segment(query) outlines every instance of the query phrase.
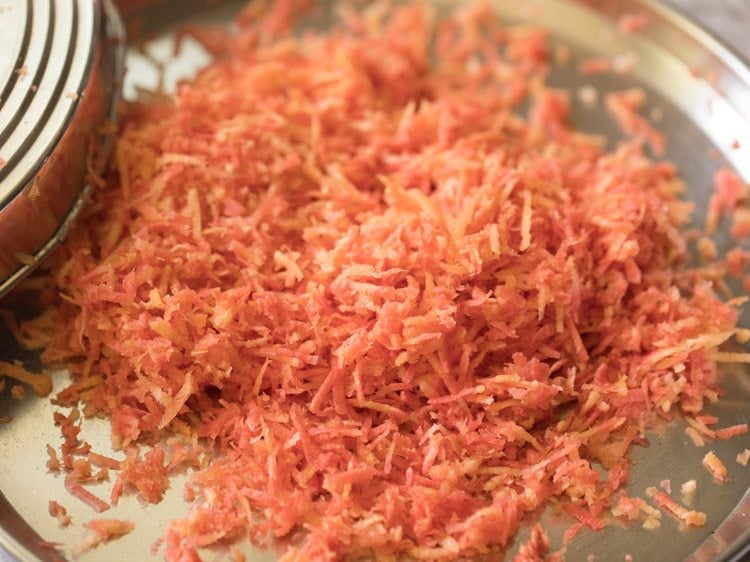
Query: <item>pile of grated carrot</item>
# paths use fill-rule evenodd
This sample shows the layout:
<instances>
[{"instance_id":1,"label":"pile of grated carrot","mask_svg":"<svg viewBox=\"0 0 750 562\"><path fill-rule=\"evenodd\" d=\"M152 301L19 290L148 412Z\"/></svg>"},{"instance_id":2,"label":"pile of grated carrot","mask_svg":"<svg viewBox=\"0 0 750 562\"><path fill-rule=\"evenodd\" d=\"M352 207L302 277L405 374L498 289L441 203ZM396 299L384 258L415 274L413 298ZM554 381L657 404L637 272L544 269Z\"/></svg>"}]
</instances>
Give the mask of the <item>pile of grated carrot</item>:
<instances>
[{"instance_id":1,"label":"pile of grated carrot","mask_svg":"<svg viewBox=\"0 0 750 562\"><path fill-rule=\"evenodd\" d=\"M186 494L193 506L166 531L166 558L195 561L199 548L248 537L262 546L284 539L286 560L398 559L443 560L502 553L523 523L554 501L581 524L599 530L623 496L629 470L627 452L660 417L696 416L719 395L716 348L736 334L736 303L719 300L708 277L688 267L687 243L680 232L692 210L673 164L652 162L643 146L655 136L634 114L632 93L613 106L635 136L609 152L599 138L576 131L568 124L569 96L544 86L550 47L541 28L502 26L486 6L472 4L439 18L422 4L389 8L379 2L358 13L342 4L333 30L291 35L291 2L278 2L264 18L239 17L236 32L212 39L216 60L164 102L131 103L122 121L106 188L96 191L86 217L55 256L52 292L63 297L48 311L47 326L55 326L44 360L67 364L74 381L56 400L111 417L113 437L122 448L181 434L212 461L167 446L119 463L99 456L98 465L121 469L112 499L133 488L147 501L158 501L169 484L166 472L184 462L195 465ZM536 527L518 559L543 560L549 546L545 533Z\"/></svg>"}]
</instances>

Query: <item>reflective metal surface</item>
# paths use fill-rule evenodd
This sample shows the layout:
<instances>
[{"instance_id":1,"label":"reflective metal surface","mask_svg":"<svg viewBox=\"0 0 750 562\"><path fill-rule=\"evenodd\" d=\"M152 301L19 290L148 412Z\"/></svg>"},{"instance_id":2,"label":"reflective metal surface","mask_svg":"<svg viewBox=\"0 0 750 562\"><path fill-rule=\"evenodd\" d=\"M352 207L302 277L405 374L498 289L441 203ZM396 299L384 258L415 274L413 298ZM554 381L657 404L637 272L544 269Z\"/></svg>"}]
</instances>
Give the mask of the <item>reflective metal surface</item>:
<instances>
[{"instance_id":1,"label":"reflective metal surface","mask_svg":"<svg viewBox=\"0 0 750 562\"><path fill-rule=\"evenodd\" d=\"M713 170L729 163L750 180L750 71L739 58L698 27L653 0L527 0L515 3L499 0L495 3L503 18L544 25L550 29L553 42L570 46L574 60L551 69L551 83L575 91L589 84L603 91L641 85L650 93L646 111L669 137L667 158L676 163L689 187L687 197L697 203L696 224L702 224L702 213L710 192ZM684 529L665 514L660 530L648 531L635 524L626 529L613 524L599 533L583 532L566 548L567 561L617 561L630 554L635 561L698 562L736 560L750 539L750 469L735 462L736 453L750 447L750 436L745 435L726 442L718 441L697 449L684 434L684 424L678 421L650 434L650 446L634 448L629 494L645 498L645 489L669 478L675 498L679 498L679 485L692 478L699 483L692 506L708 514L708 524L702 529ZM0 541L21 561L57 560L55 552L39 548L39 539L64 542L61 553L70 559L71 549L85 534L82 524L96 514L70 497L60 478L46 473L45 443L59 443L59 433L52 423L53 405L41 400L18 403L0 396L0 415L14 415L14 422L0 427ZM169 520L185 512L181 482L175 482L162 505L142 506L130 496L103 516L135 520L137 529L130 535L81 557L82 561L122 562L161 559L150 551L154 540L159 538ZM724 398L710 409L723 426L750 422L750 377L746 368L725 368ZM132 95L138 86L155 87L158 75L149 58L167 61L172 53L170 35L166 30L150 45L148 57L131 50L125 92ZM133 3L130 16L141 18L139 28L153 32L174 21L176 12L186 16L201 9L201 1L158 0L149 4ZM576 71L576 61L585 56L600 55L614 56L632 52L639 61L632 74L583 76ZM591 108L573 95L573 120L580 129L605 135L613 145L620 136L600 102ZM194 43L167 65L167 84L189 75L208 58ZM700 463L707 450L714 450L729 468L731 481L723 485L715 483ZM621 33L615 23L620 14L644 12L652 16L650 25L637 34ZM94 419L83 427L95 450L105 453L109 450L108 423ZM72 528L63 530L46 512L49 498L62 502L74 517ZM549 509L543 516L554 549L570 521ZM18 358L7 334L0 331L0 359ZM246 547L245 552L251 562L276 560L276 555ZM227 6L202 12L197 21L226 17ZM102 497L108 496L111 483L94 490ZM222 559L223 554L208 553L206 560ZM57 388L64 386L64 374L59 374ZM744 314L743 323L750 327L750 315Z\"/></svg>"},{"instance_id":2,"label":"reflective metal surface","mask_svg":"<svg viewBox=\"0 0 750 562\"><path fill-rule=\"evenodd\" d=\"M108 0L4 0L0 17L0 36L2 43L0 54L0 297L22 277L62 239L86 197L84 186L87 161L94 146L99 147L99 127L112 114L118 95L123 53L123 30L119 17Z\"/></svg>"}]
</instances>

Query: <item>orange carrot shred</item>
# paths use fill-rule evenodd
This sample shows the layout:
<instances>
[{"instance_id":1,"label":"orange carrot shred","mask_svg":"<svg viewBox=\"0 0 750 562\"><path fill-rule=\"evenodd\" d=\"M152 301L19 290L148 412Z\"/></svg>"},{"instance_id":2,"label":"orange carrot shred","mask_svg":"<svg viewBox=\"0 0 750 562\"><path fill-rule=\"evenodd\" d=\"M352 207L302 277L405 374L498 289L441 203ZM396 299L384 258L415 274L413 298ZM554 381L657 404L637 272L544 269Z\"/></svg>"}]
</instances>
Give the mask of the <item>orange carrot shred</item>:
<instances>
[{"instance_id":1,"label":"orange carrot shred","mask_svg":"<svg viewBox=\"0 0 750 562\"><path fill-rule=\"evenodd\" d=\"M672 163L651 161L643 145L660 157L666 140L639 112L646 100L642 90L608 93L604 101L629 139L614 150L571 126L571 96L543 86L551 55L544 29L505 26L491 15L489 3L470 3L440 18L421 3L357 10L342 2L332 30L293 34L294 17L305 1L282 0L248 9L231 32L189 32L207 45L216 59L170 98L131 102L121 120L106 187L95 191L82 219L50 262L44 290L51 308L42 321L18 327L19 332L50 338L43 360L68 365L73 381L55 400L73 411L54 415L64 437L60 458L50 453L50 470L65 469L67 490L100 512L110 507L81 485L117 469L111 502L132 491L147 503L160 501L180 465L194 468L184 492L191 510L170 524L164 540L167 560L198 560L201 548L248 538L261 545L294 538L287 560L343 559L371 552L427 560L490 558L512 542L523 521L554 500L576 521L565 537L606 525L609 511L630 522L645 515L647 528L659 527L659 510L621 493L628 480L627 452L657 417L685 413L693 441L741 434L745 428L711 429L716 420L701 414L720 392L717 366L719 347L737 333L738 308L717 296L713 276L690 269L686 236L692 207L679 198L682 184ZM79 436L81 418L106 414L124 460L97 455ZM130 522L98 520L82 551L132 530ZM547 555L548 537L536 526L520 551L528 559ZM700 524L700 513L684 511L657 489L653 501L690 524ZM733 178L720 176L722 212L741 195ZM747 257L738 252L732 263L740 274ZM646 24L640 19L621 24L632 31ZM138 444L158 442L145 453Z\"/></svg>"}]
</instances>

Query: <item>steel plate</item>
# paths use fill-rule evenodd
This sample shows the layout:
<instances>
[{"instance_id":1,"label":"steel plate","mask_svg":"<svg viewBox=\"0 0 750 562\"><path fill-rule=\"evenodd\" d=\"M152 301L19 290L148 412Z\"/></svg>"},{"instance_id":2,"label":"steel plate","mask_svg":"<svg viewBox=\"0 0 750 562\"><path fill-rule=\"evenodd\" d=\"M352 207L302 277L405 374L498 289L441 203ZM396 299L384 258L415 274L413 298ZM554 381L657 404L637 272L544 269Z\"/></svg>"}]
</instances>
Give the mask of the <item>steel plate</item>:
<instances>
[{"instance_id":1,"label":"steel plate","mask_svg":"<svg viewBox=\"0 0 750 562\"><path fill-rule=\"evenodd\" d=\"M496 1L501 17L515 21L529 21L549 28L554 42L569 45L575 57L571 64L553 68L550 83L576 91L586 84L605 90L641 85L650 93L646 112L669 137L667 158L675 162L689 185L688 197L697 204L696 222L701 225L714 169L730 163L746 180L750 179L750 71L743 61L702 29L663 5L650 0L526 0L522 2ZM650 446L635 448L629 493L643 497L645 489L668 477L676 489L686 480L696 478L699 487L692 505L708 514L708 523L705 528L684 530L673 520L664 516L661 530L647 531L635 525L627 529L612 525L599 533L582 532L567 549L567 561L624 560L628 553L637 561L656 560L702 562L738 559L750 540L750 469L735 462L736 453L750 447L750 435L697 448L683 434L684 424L677 422L650 434ZM65 543L61 553L70 558L71 549L85 534L82 524L95 515L90 509L68 498L61 477L46 473L45 444L60 442L59 431L52 425L52 405L46 400L13 401L0 396L0 415L16 418L11 424L0 426L0 543L20 561L59 560L59 554L39 546L40 539ZM131 496L106 515L136 520L136 530L125 538L106 545L80 558L82 562L147 560L161 558L150 549L169 521L185 512L181 483L175 480L165 500L157 506L142 506ZM155 86L158 75L149 58L169 60L171 49L169 26L177 24L174 13L200 21L228 19L232 5L202 11L201 2L165 0L125 14L140 18L141 28L158 34L149 47L150 58L131 50L124 95L133 96L138 86ZM750 422L750 378L746 369L726 368L724 381L725 395L710 411L720 418L722 426ZM592 55L614 56L634 52L639 61L632 75L583 76L575 70L575 59ZM620 136L600 104L590 109L574 96L573 119L580 129L603 134L614 144ZM189 75L209 58L193 43L178 59L167 62L167 86ZM701 465L702 456L711 448L728 466L732 480L723 486L714 482ZM615 23L620 14L642 12L651 15L651 25L637 34L622 34ZM99 452L109 450L109 426L103 419L85 423L85 436ZM54 498L68 506L75 522L69 529L61 529L47 513L47 501ZM549 511L543 515L555 548L568 521ZM7 332L0 331L0 359L21 358ZM253 562L275 560L274 553L257 551L248 546L245 550ZM101 484L100 494L107 497L111 483ZM56 378L56 388L65 386L64 372ZM210 553L206 559L222 559L222 553ZM743 323L750 327L750 314L744 314ZM28 305L17 302L15 306L25 311ZM31 365L37 360L26 355ZM731 147L738 140L740 149Z\"/></svg>"}]
</instances>

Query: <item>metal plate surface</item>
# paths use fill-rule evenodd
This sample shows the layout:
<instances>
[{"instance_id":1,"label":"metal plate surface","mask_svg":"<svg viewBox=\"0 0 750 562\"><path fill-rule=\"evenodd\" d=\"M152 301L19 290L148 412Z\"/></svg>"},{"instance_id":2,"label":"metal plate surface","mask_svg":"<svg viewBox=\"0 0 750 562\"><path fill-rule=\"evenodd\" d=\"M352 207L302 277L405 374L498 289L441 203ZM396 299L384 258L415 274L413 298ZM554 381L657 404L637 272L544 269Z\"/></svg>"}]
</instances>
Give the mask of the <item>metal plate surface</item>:
<instances>
[{"instance_id":1,"label":"metal plate surface","mask_svg":"<svg viewBox=\"0 0 750 562\"><path fill-rule=\"evenodd\" d=\"M514 21L527 21L550 28L553 43L569 45L575 58L571 64L552 68L550 83L575 91L588 84L603 91L641 85L650 93L646 111L669 138L667 158L676 163L689 186L687 197L697 203L696 224L701 224L715 168L730 163L746 180L750 180L750 71L740 58L688 20L652 0L527 0L519 2L496 1L501 17ZM750 469L735 462L736 453L750 447L750 435L696 449L683 432L685 425L678 421L650 435L650 446L634 448L629 493L643 497L646 488L669 478L675 490L684 481L695 478L699 487L692 505L708 514L708 524L702 529L682 529L674 520L664 516L661 530L645 531L637 524L628 528L611 526L600 532L582 532L567 549L567 561L623 561L628 553L637 561L721 561L738 559L750 538ZM0 415L16 417L10 425L0 425L0 542L19 561L60 560L58 553L38 547L39 539L63 542L62 554L70 558L71 548L85 536L82 524L95 515L88 507L75 503L64 490L62 478L46 473L45 444L60 442L59 431L52 425L53 406L46 400L29 400L19 403L0 396ZM209 59L196 44L190 45L178 59L170 60L171 36L164 22L179 25L173 14L194 15L196 21L227 18L233 8L225 6L197 14L201 4L165 0L139 13L147 30L159 32L146 57L131 51L124 95L133 97L138 87L154 87L159 77L148 57L167 62L166 86L188 76ZM80 558L81 562L121 562L162 558L150 550L169 520L186 512L181 483L175 480L165 500L157 506L142 506L131 496L105 515L135 520L137 529L125 538L102 547ZM750 422L750 373L744 368L725 368L723 399L709 410L720 418L720 426ZM632 75L583 76L576 71L576 58L594 55L614 56L634 52L639 61ZM590 109L573 95L573 121L580 129L605 135L614 146L620 136L600 103ZM701 465L702 456L711 448L728 466L732 480L723 486L715 483ZM642 32L627 35L619 31L615 23L620 14L642 12L651 15L651 24ZM109 429L105 420L93 420L85 424L85 436L101 453L109 450ZM75 524L62 530L46 511L49 498L59 500L69 507ZM548 510L543 516L555 548L569 521ZM0 331L0 359L19 357L8 333ZM245 548L251 562L274 561L276 554ZM206 560L227 559L226 553L207 553ZM112 484L104 483L97 492L106 497ZM65 374L58 374L56 388L65 386ZM750 314L744 313L743 324L750 327ZM722 3L711 3L718 10ZM740 149L731 147L738 140Z\"/></svg>"}]
</instances>

